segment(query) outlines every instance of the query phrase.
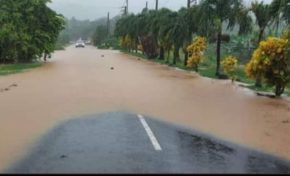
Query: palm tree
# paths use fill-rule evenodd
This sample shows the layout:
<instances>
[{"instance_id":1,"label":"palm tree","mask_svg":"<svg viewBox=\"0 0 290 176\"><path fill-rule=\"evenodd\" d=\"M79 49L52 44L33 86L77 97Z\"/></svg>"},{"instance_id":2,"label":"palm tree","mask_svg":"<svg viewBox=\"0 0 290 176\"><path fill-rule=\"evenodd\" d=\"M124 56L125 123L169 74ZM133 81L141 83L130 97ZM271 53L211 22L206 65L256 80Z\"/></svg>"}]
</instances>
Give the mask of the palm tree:
<instances>
[{"instance_id":1,"label":"palm tree","mask_svg":"<svg viewBox=\"0 0 290 176\"><path fill-rule=\"evenodd\" d=\"M202 33L208 32L206 34L207 36L211 35L207 29L209 29L214 30L217 34L216 60L217 62L216 72L216 76L220 77L220 68L221 48L222 40L223 28L223 24L228 23L228 29L232 28L239 22L239 18L240 12L243 7L242 2L241 0L202 0L200 3L200 10L199 14L200 18L199 24L201 24Z\"/></svg>"},{"instance_id":2,"label":"palm tree","mask_svg":"<svg viewBox=\"0 0 290 176\"><path fill-rule=\"evenodd\" d=\"M289 24L290 20L290 4L289 0L273 0L270 6L270 13L272 17L273 22L277 23L276 24L276 34L278 37L279 28L281 21L284 21Z\"/></svg>"},{"instance_id":3,"label":"palm tree","mask_svg":"<svg viewBox=\"0 0 290 176\"><path fill-rule=\"evenodd\" d=\"M253 21L251 16L250 15L250 9L245 7L241 7L238 13L237 21L239 26L239 35L242 35L250 33L253 29Z\"/></svg>"},{"instance_id":4,"label":"palm tree","mask_svg":"<svg viewBox=\"0 0 290 176\"><path fill-rule=\"evenodd\" d=\"M157 16L157 11L153 10L149 10L147 11L143 11L142 15L143 15L141 19L140 20L139 27L138 27L140 31L139 36L139 41L143 46L144 49L147 56L152 59L157 57L158 55L157 49L158 45L158 38L159 26L157 22L153 19L156 19L158 15Z\"/></svg>"},{"instance_id":5,"label":"palm tree","mask_svg":"<svg viewBox=\"0 0 290 176\"><path fill-rule=\"evenodd\" d=\"M114 34L119 37L125 37L127 34L127 23L128 19L127 21L127 16L123 16L123 17L119 19L116 23L116 25L115 29Z\"/></svg>"},{"instance_id":6,"label":"palm tree","mask_svg":"<svg viewBox=\"0 0 290 176\"><path fill-rule=\"evenodd\" d=\"M259 28L259 33L257 43L258 46L259 44L263 38L265 31L266 28L269 24L272 18L270 14L270 5L266 4L264 4L262 0L261 2L256 1L254 2L253 2L251 6L251 10L254 14L256 18L256 22ZM262 79L261 77L257 77L255 85L257 87L261 87L262 85Z\"/></svg>"},{"instance_id":7,"label":"palm tree","mask_svg":"<svg viewBox=\"0 0 290 176\"><path fill-rule=\"evenodd\" d=\"M266 28L269 24L271 20L270 9L270 5L268 4L264 4L263 1L259 2L257 0L251 4L251 10L254 14L256 18L256 22L259 28L259 32L257 44L258 45L263 38L264 33Z\"/></svg>"},{"instance_id":8,"label":"palm tree","mask_svg":"<svg viewBox=\"0 0 290 176\"><path fill-rule=\"evenodd\" d=\"M281 20L281 14L283 10L284 6L284 1L280 0L273 0L271 4L270 13L272 17L273 22L276 24L276 36L278 36L279 28Z\"/></svg>"},{"instance_id":9,"label":"palm tree","mask_svg":"<svg viewBox=\"0 0 290 176\"><path fill-rule=\"evenodd\" d=\"M124 16L116 22L115 35L124 39L127 35L133 40L132 43L133 47L131 48L129 48L129 50L134 49L136 53L137 51L138 45L140 36L142 36L146 34L147 29L144 28L145 25L146 27L146 14L142 14L136 15L133 14Z\"/></svg>"},{"instance_id":10,"label":"palm tree","mask_svg":"<svg viewBox=\"0 0 290 176\"><path fill-rule=\"evenodd\" d=\"M184 66L188 65L187 64L188 58L187 46L192 42L192 35L198 31L198 25L196 21L198 21L198 14L199 6L197 5L195 5L189 8L184 8L180 9L179 13L181 18L183 18L185 23L184 24L185 26L183 27L187 30L184 30L186 38L185 37L183 45L184 59Z\"/></svg>"},{"instance_id":11,"label":"palm tree","mask_svg":"<svg viewBox=\"0 0 290 176\"><path fill-rule=\"evenodd\" d=\"M174 48L173 64L174 66L179 58L179 51L182 46L184 41L187 36L188 32L187 30L188 28L184 18L183 17L180 13L176 12L172 12L171 10L163 8L155 13L155 14L151 16L151 23L150 21L151 29L151 33L155 38L159 46L159 57L160 59L164 59L165 51L167 51L167 57L169 57L171 47L173 44Z\"/></svg>"},{"instance_id":12,"label":"palm tree","mask_svg":"<svg viewBox=\"0 0 290 176\"><path fill-rule=\"evenodd\" d=\"M286 22L289 26L290 22L290 2L285 0L284 0L285 2L285 4L283 12L283 17L286 21Z\"/></svg>"},{"instance_id":13,"label":"palm tree","mask_svg":"<svg viewBox=\"0 0 290 176\"><path fill-rule=\"evenodd\" d=\"M157 11L154 11L154 15L152 15L149 22L150 26L149 31L150 29L150 33L154 36L154 39L157 47L158 45L159 49L159 59L164 60L165 50L165 46L164 48L165 43L163 42L167 41L165 39L166 33L164 33L164 29L168 28L167 27L168 22L169 18L169 14L172 13L171 10L164 8L161 9Z\"/></svg>"},{"instance_id":14,"label":"palm tree","mask_svg":"<svg viewBox=\"0 0 290 176\"><path fill-rule=\"evenodd\" d=\"M168 31L168 35L172 42L174 47L173 56L173 60L172 64L175 65L176 65L178 59L179 60L180 59L179 52L185 40L188 36L187 37L188 31L186 30L188 30L186 22L184 18L177 12L173 12L170 16L170 21L168 25L169 29Z\"/></svg>"}]
</instances>

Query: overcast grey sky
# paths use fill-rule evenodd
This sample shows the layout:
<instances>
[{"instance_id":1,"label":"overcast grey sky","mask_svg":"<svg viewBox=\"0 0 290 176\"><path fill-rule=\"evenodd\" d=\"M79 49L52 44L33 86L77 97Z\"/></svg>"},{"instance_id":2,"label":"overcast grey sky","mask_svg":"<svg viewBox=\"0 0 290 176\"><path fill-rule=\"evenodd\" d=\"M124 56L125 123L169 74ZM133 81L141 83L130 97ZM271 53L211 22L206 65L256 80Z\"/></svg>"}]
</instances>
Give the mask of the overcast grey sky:
<instances>
[{"instance_id":1,"label":"overcast grey sky","mask_svg":"<svg viewBox=\"0 0 290 176\"><path fill-rule=\"evenodd\" d=\"M101 17L105 17L109 11L113 17L121 13L121 7L125 5L125 0L52 0L52 2L49 6L53 9L67 17L70 18L74 16L78 19L88 19L93 20ZM137 13L141 11L145 7L146 1L148 1L149 8L155 8L155 0L133 0L129 0L129 12ZM173 10L179 10L182 6L186 6L188 0L159 0L159 7L165 7L169 8ZM263 0L269 2L272 0ZM252 0L244 0L249 2Z\"/></svg>"}]
</instances>

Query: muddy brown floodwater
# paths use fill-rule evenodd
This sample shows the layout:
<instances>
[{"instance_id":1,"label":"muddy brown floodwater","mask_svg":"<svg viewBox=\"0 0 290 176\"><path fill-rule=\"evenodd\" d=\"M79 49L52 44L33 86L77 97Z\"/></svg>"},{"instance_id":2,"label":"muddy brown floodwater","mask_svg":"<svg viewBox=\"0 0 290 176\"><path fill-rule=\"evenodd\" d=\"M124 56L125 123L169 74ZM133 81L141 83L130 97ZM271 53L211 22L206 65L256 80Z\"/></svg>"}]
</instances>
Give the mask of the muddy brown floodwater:
<instances>
[{"instance_id":1,"label":"muddy brown floodwater","mask_svg":"<svg viewBox=\"0 0 290 176\"><path fill-rule=\"evenodd\" d=\"M250 92L233 85L228 81L220 81L203 78L192 73L180 71L147 61L139 60L134 57L122 54L117 51L99 50L89 47L82 49L77 49L69 46L65 51L59 51L54 54L52 60L41 67L28 72L8 76L0 77L0 90L16 83L18 86L11 86L8 91L0 92L0 172L21 157L28 151L35 140L56 125L68 119L87 114L115 111L123 111L140 113L178 124L183 125L244 145L272 153L286 159L290 159L290 101L285 99L271 99L263 97L257 97Z\"/></svg>"}]
</instances>

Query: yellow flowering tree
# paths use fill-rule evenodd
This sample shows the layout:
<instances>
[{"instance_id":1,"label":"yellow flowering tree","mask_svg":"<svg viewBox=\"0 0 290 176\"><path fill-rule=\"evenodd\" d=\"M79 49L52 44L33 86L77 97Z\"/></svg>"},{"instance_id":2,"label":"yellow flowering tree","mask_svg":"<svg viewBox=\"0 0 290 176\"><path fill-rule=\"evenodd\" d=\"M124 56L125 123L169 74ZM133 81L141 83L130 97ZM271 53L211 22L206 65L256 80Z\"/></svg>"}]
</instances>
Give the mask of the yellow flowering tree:
<instances>
[{"instance_id":1,"label":"yellow flowering tree","mask_svg":"<svg viewBox=\"0 0 290 176\"><path fill-rule=\"evenodd\" d=\"M129 35L127 35L120 38L120 45L122 48L130 51L133 47L134 43L132 39Z\"/></svg>"},{"instance_id":2,"label":"yellow flowering tree","mask_svg":"<svg viewBox=\"0 0 290 176\"><path fill-rule=\"evenodd\" d=\"M125 37L123 37L125 36L121 37L119 43L122 49L125 49L126 48Z\"/></svg>"},{"instance_id":3,"label":"yellow flowering tree","mask_svg":"<svg viewBox=\"0 0 290 176\"><path fill-rule=\"evenodd\" d=\"M286 51L286 58L287 56L289 63L290 61L290 28L289 28L286 30L285 31L282 37L283 39L288 40L288 43L286 45L286 49L285 47Z\"/></svg>"},{"instance_id":4,"label":"yellow flowering tree","mask_svg":"<svg viewBox=\"0 0 290 176\"><path fill-rule=\"evenodd\" d=\"M140 44L138 45L137 46L138 50L144 52L143 46Z\"/></svg>"},{"instance_id":5,"label":"yellow flowering tree","mask_svg":"<svg viewBox=\"0 0 290 176\"><path fill-rule=\"evenodd\" d=\"M236 57L232 56L229 56L225 58L221 63L223 67L224 72L231 78L232 82L234 82L236 78L236 72L238 65L238 59Z\"/></svg>"},{"instance_id":6,"label":"yellow flowering tree","mask_svg":"<svg viewBox=\"0 0 290 176\"><path fill-rule=\"evenodd\" d=\"M195 39L194 37L192 44L187 47L188 55L189 53L189 58L187 63L187 67L192 68L194 68L197 73L198 71L198 66L202 60L203 58L204 52L206 48L207 44L206 43L206 38L202 37L196 37Z\"/></svg>"},{"instance_id":7,"label":"yellow flowering tree","mask_svg":"<svg viewBox=\"0 0 290 176\"><path fill-rule=\"evenodd\" d=\"M289 74L289 70L290 66L289 63L289 59L286 52L288 48L287 47L288 39L280 38L269 37L267 40L260 42L259 46L254 52L250 61L246 66L246 72L248 76L254 79L258 77L262 78L270 85L275 86L275 95L280 96L284 91L286 86L290 79Z\"/></svg>"}]
</instances>

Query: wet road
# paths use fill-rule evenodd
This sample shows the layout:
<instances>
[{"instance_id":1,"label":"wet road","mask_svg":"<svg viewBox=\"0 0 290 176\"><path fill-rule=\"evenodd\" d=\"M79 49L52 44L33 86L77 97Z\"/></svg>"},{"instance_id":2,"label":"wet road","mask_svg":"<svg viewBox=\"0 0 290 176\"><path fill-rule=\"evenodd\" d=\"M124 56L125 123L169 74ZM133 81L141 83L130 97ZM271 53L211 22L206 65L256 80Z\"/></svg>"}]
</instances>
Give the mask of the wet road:
<instances>
[{"instance_id":1,"label":"wet road","mask_svg":"<svg viewBox=\"0 0 290 176\"><path fill-rule=\"evenodd\" d=\"M68 121L58 126L42 138L38 142L30 153L6 172L8 173L290 173L290 162L256 151L223 141L187 128L174 125L147 117L144 117L137 114L120 112L115 112L96 115L91 115L74 120Z\"/></svg>"},{"instance_id":2,"label":"wet road","mask_svg":"<svg viewBox=\"0 0 290 176\"><path fill-rule=\"evenodd\" d=\"M250 92L233 84L229 81L214 80L201 77L194 73L181 71L146 60L139 60L135 57L123 54L118 51L106 50L100 50L91 46L77 49L71 46L65 50L54 53L52 59L41 67L24 73L0 77L0 90L10 87L9 91L0 92L0 173L28 152L31 145L49 130L65 120L90 114L115 111L136 112L168 122L181 125L207 133L226 140L270 153L290 160L290 118L290 101L286 99L271 99L264 97L258 97ZM10 86L17 83L17 87Z\"/></svg>"}]
</instances>

